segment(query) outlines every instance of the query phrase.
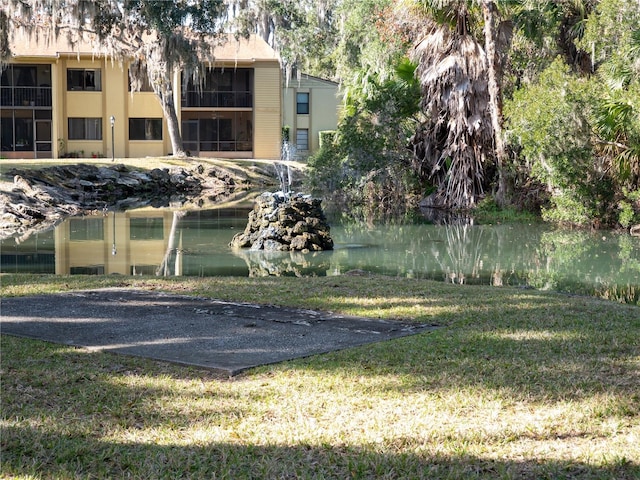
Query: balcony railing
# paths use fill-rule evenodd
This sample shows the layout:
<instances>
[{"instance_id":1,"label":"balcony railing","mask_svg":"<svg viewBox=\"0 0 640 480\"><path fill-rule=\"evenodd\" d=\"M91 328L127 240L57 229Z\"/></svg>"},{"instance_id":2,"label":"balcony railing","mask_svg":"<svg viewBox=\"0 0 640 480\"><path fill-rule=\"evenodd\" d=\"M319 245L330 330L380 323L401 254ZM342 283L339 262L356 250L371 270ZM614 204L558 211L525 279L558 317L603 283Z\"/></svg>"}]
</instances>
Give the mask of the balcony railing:
<instances>
[{"instance_id":1,"label":"balcony railing","mask_svg":"<svg viewBox=\"0 0 640 480\"><path fill-rule=\"evenodd\" d=\"M195 141L185 141L183 144L184 149L194 154L198 152L239 152L250 151L252 150L252 146L251 142L245 141L203 141L199 142Z\"/></svg>"},{"instance_id":2,"label":"balcony railing","mask_svg":"<svg viewBox=\"0 0 640 480\"><path fill-rule=\"evenodd\" d=\"M252 107L252 102L253 96L251 92L245 91L228 92L199 90L187 90L182 96L182 107L216 107L221 108Z\"/></svg>"},{"instance_id":3,"label":"balcony railing","mask_svg":"<svg viewBox=\"0 0 640 480\"><path fill-rule=\"evenodd\" d=\"M0 89L0 106L5 107L30 107L35 106L48 107L52 107L52 91L51 87L44 86L36 87L2 86Z\"/></svg>"}]
</instances>

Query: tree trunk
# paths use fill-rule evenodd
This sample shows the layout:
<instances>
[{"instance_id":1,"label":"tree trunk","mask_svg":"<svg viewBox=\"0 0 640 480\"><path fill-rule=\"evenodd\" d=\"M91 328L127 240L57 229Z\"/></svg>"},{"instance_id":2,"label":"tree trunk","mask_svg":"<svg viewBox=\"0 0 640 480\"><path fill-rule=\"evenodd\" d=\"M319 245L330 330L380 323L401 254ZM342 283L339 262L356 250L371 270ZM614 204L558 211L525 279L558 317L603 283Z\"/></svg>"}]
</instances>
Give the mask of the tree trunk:
<instances>
[{"instance_id":1,"label":"tree trunk","mask_svg":"<svg viewBox=\"0 0 640 480\"><path fill-rule=\"evenodd\" d=\"M167 123L167 127L172 147L172 155L179 158L187 157L184 150L180 127L175 107L172 81L172 77L174 70L169 66L162 59L166 57L166 49L160 48L152 48L148 55L149 62L146 66L146 76L154 91L160 103L165 118ZM141 75L140 71L135 73Z\"/></svg>"},{"instance_id":2,"label":"tree trunk","mask_svg":"<svg viewBox=\"0 0 640 480\"><path fill-rule=\"evenodd\" d=\"M497 34L496 23L497 9L494 1L488 0L482 0L482 7L485 24L484 28L485 40L485 50L487 58L488 83L490 116L493 130L495 155L498 173L498 188L495 197L496 203L500 206L505 206L509 200L509 195L507 177L507 165L508 159L502 133L502 105L500 63L496 49L496 38Z\"/></svg>"},{"instance_id":3,"label":"tree trunk","mask_svg":"<svg viewBox=\"0 0 640 480\"><path fill-rule=\"evenodd\" d=\"M184 150L180 127L173 99L172 91L168 91L163 94L162 92L157 92L164 114L165 118L167 122L167 126L172 146L173 156L180 158L186 157L186 153Z\"/></svg>"},{"instance_id":4,"label":"tree trunk","mask_svg":"<svg viewBox=\"0 0 640 480\"><path fill-rule=\"evenodd\" d=\"M172 253L176 250L176 234L180 221L185 215L185 213L180 211L173 211L173 218L165 254L161 263L156 270L156 276L170 276L170 271L169 264Z\"/></svg>"}]
</instances>

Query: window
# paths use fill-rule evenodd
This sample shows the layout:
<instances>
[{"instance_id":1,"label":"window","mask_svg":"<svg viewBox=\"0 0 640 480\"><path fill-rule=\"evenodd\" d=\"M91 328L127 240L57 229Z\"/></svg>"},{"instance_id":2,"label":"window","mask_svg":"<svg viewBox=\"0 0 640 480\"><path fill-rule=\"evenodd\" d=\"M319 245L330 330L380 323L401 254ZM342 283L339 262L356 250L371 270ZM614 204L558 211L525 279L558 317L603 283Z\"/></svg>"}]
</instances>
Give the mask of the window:
<instances>
[{"instance_id":1,"label":"window","mask_svg":"<svg viewBox=\"0 0 640 480\"><path fill-rule=\"evenodd\" d=\"M182 125L183 140L184 148L194 155L202 151L251 151L253 147L253 115L252 111L231 112L220 111L212 113L208 112L185 112L183 116Z\"/></svg>"},{"instance_id":2,"label":"window","mask_svg":"<svg viewBox=\"0 0 640 480\"><path fill-rule=\"evenodd\" d=\"M154 217L150 218L130 218L130 240L162 240L164 237L164 219L161 217Z\"/></svg>"},{"instance_id":3,"label":"window","mask_svg":"<svg viewBox=\"0 0 640 480\"><path fill-rule=\"evenodd\" d=\"M0 107L7 107L14 106L19 107L51 107L51 69L50 65L8 65L0 74Z\"/></svg>"},{"instance_id":4,"label":"window","mask_svg":"<svg viewBox=\"0 0 640 480\"><path fill-rule=\"evenodd\" d=\"M104 240L104 222L102 218L73 218L69 220L70 236L70 241L89 241Z\"/></svg>"},{"instance_id":5,"label":"window","mask_svg":"<svg viewBox=\"0 0 640 480\"><path fill-rule=\"evenodd\" d=\"M67 91L101 91L101 69L67 69Z\"/></svg>"},{"instance_id":6,"label":"window","mask_svg":"<svg viewBox=\"0 0 640 480\"><path fill-rule=\"evenodd\" d=\"M68 120L69 140L102 140L102 118L69 118Z\"/></svg>"},{"instance_id":7,"label":"window","mask_svg":"<svg viewBox=\"0 0 640 480\"><path fill-rule=\"evenodd\" d=\"M155 276L158 269L158 265L142 265L136 264L138 265L131 265L130 270L130 275L148 275Z\"/></svg>"},{"instance_id":8,"label":"window","mask_svg":"<svg viewBox=\"0 0 640 480\"><path fill-rule=\"evenodd\" d=\"M51 152L51 140L52 136L51 123L52 110L48 109L8 109L2 108L0 111L0 149L3 151L34 151L34 146L36 151L47 152Z\"/></svg>"},{"instance_id":9,"label":"window","mask_svg":"<svg viewBox=\"0 0 640 480\"><path fill-rule=\"evenodd\" d=\"M308 133L308 129L297 129L296 138L296 146L297 150L302 151L309 150Z\"/></svg>"},{"instance_id":10,"label":"window","mask_svg":"<svg viewBox=\"0 0 640 480\"><path fill-rule=\"evenodd\" d=\"M105 275L105 270L104 265L97 265L93 266L84 266L70 267L70 275Z\"/></svg>"},{"instance_id":11,"label":"window","mask_svg":"<svg viewBox=\"0 0 640 480\"><path fill-rule=\"evenodd\" d=\"M296 110L297 114L309 114L309 93L299 92L296 96Z\"/></svg>"},{"instance_id":12,"label":"window","mask_svg":"<svg viewBox=\"0 0 640 480\"><path fill-rule=\"evenodd\" d=\"M129 140L162 140L162 119L158 118L129 118Z\"/></svg>"},{"instance_id":13,"label":"window","mask_svg":"<svg viewBox=\"0 0 640 480\"><path fill-rule=\"evenodd\" d=\"M6 110L2 109L2 116L2 141L3 149L11 151L34 151L34 131L33 110ZM5 123L5 114L9 117Z\"/></svg>"},{"instance_id":14,"label":"window","mask_svg":"<svg viewBox=\"0 0 640 480\"><path fill-rule=\"evenodd\" d=\"M0 151L13 151L15 147L14 144L14 129L15 125L14 120L14 113L12 110L0 109Z\"/></svg>"}]
</instances>

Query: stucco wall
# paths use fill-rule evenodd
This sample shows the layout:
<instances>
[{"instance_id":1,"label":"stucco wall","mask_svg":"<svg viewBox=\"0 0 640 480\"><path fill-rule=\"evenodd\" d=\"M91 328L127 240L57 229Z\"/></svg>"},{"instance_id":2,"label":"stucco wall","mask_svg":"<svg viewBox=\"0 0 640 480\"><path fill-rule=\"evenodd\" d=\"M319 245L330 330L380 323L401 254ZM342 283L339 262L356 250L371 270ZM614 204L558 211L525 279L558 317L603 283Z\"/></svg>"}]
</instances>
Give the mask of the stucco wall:
<instances>
[{"instance_id":1,"label":"stucco wall","mask_svg":"<svg viewBox=\"0 0 640 480\"><path fill-rule=\"evenodd\" d=\"M279 65L274 64L256 65L254 80L254 158L267 159L280 159L281 133L281 78Z\"/></svg>"},{"instance_id":2,"label":"stucco wall","mask_svg":"<svg viewBox=\"0 0 640 480\"><path fill-rule=\"evenodd\" d=\"M293 79L283 87L283 124L290 127L290 140L295 145L297 129L309 129L309 152L298 152L303 155L316 151L319 147L319 132L327 130L336 130L341 102L338 96L338 85L332 82L305 75L299 80ZM296 108L297 92L309 93L309 114L296 114Z\"/></svg>"}]
</instances>

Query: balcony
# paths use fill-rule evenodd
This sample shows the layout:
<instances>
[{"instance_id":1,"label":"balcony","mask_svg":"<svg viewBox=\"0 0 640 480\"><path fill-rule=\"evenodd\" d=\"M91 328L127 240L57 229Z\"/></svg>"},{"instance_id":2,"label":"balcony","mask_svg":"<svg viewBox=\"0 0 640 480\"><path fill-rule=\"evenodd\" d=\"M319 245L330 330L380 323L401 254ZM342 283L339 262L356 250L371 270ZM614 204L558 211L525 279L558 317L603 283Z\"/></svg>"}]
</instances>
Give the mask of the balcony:
<instances>
[{"instance_id":1,"label":"balcony","mask_svg":"<svg viewBox=\"0 0 640 480\"><path fill-rule=\"evenodd\" d=\"M193 90L187 90L182 96L182 108L200 107L223 108L251 108L253 97L252 93L248 91L235 91L237 92L221 91Z\"/></svg>"},{"instance_id":2,"label":"balcony","mask_svg":"<svg viewBox=\"0 0 640 480\"><path fill-rule=\"evenodd\" d=\"M52 107L52 90L50 86L31 87L11 86L2 86L0 89L0 106L5 107Z\"/></svg>"}]
</instances>

